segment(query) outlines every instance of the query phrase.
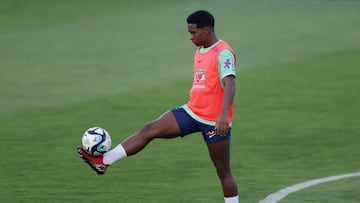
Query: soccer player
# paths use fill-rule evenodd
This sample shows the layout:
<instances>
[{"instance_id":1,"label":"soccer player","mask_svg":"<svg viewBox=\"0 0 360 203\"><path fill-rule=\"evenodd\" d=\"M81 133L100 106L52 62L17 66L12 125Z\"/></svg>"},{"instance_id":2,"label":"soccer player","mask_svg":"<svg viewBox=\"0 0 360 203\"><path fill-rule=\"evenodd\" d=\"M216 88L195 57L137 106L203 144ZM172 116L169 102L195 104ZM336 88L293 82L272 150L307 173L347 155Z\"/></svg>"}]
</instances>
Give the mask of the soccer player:
<instances>
[{"instance_id":1,"label":"soccer player","mask_svg":"<svg viewBox=\"0 0 360 203\"><path fill-rule=\"evenodd\" d=\"M144 127L117 146L102 156L91 156L78 146L77 150L83 160L99 175L104 174L108 166L125 157L133 155L139 152L150 142L156 138L174 138L180 136L182 137L197 132L201 132L208 149L211 159L217 171L218 176L221 181L225 202L228 203L238 202L238 196L237 185L231 171L230 164L230 137L231 125L233 118L234 106L233 102L235 93L236 86L235 79L236 75L235 70L235 54L230 45L216 36L214 28L214 17L208 11L198 10L191 14L187 18L187 28L190 35L190 40L198 47L194 55L194 79L190 93L190 99L187 103L180 107L172 109L164 113L159 118L144 125Z\"/></svg>"}]
</instances>

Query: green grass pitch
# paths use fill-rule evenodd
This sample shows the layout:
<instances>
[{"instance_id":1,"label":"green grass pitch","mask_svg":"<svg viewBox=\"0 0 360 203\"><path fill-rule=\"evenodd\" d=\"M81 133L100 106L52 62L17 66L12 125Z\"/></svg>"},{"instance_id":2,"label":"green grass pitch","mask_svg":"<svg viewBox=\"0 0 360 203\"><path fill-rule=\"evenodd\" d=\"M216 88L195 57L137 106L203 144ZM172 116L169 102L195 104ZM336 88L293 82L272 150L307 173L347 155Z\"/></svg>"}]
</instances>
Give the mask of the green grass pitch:
<instances>
[{"instance_id":1,"label":"green grass pitch","mask_svg":"<svg viewBox=\"0 0 360 203\"><path fill-rule=\"evenodd\" d=\"M360 11L360 2L350 0L260 1L212 0L208 1L122 1L108 0L100 1L0 0L0 151L1 157L0 190L1 202L207 202L222 202L222 194L219 181L200 134L169 140L155 140L137 155L121 160L110 167L106 175L99 177L80 160L75 150L85 129L94 126L102 126L110 132L114 146L168 109L184 104L187 100L192 77L192 60L194 49L186 29L186 16L196 9L208 9L216 18L216 31L219 37L231 43L238 55L236 108L231 150L232 169L238 183L241 202L254 203L283 188L312 179L360 171ZM340 202L351 203L360 202L359 177L314 186L289 195L281 203L310 202Z\"/></svg>"}]
</instances>

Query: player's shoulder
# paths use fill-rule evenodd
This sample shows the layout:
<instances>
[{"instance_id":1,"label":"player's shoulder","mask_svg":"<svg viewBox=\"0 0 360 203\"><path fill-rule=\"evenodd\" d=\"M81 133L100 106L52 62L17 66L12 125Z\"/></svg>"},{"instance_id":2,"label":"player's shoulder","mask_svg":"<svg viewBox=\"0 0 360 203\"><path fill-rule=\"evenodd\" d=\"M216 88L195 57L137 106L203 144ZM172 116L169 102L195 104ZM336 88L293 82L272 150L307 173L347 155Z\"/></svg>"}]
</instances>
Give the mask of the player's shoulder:
<instances>
[{"instance_id":1,"label":"player's shoulder","mask_svg":"<svg viewBox=\"0 0 360 203\"><path fill-rule=\"evenodd\" d=\"M229 49L223 49L219 54L219 58L234 58L234 56L233 52Z\"/></svg>"}]
</instances>

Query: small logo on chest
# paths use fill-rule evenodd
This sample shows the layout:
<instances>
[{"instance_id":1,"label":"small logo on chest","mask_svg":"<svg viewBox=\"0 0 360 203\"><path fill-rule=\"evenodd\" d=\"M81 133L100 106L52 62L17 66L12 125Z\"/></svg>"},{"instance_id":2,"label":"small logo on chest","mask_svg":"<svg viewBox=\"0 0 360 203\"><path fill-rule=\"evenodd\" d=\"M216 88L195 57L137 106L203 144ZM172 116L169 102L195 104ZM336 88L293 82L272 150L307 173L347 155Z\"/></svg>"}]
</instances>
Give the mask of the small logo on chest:
<instances>
[{"instance_id":1,"label":"small logo on chest","mask_svg":"<svg viewBox=\"0 0 360 203\"><path fill-rule=\"evenodd\" d=\"M206 70L200 69L196 71L194 77L194 81L197 82L201 82L205 81L205 71Z\"/></svg>"}]
</instances>

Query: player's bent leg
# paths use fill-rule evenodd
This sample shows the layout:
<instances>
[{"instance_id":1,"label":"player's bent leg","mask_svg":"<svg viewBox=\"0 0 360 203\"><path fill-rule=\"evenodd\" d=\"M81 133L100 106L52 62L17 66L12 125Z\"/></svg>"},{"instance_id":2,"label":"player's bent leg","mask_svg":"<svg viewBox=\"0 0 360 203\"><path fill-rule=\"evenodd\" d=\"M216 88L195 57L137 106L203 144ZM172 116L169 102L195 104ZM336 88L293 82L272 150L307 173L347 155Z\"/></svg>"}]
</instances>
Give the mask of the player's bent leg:
<instances>
[{"instance_id":1,"label":"player's bent leg","mask_svg":"<svg viewBox=\"0 0 360 203\"><path fill-rule=\"evenodd\" d=\"M157 138L174 138L180 135L180 130L176 120L172 112L171 111L167 111L157 119L146 124L145 124L143 128L133 135L131 136L122 143L123 148L124 148L128 156L135 154L142 150L152 139Z\"/></svg>"},{"instance_id":2,"label":"player's bent leg","mask_svg":"<svg viewBox=\"0 0 360 203\"><path fill-rule=\"evenodd\" d=\"M177 122L172 112L168 111L161 116L157 119L153 121L148 123L139 131L110 151L100 156L92 156L88 154L79 146L77 147L77 151L80 155L80 158L85 162L99 175L104 174L110 164L124 157L132 155L138 152L144 148L152 139L157 138L173 138L179 136L180 132Z\"/></svg>"},{"instance_id":3,"label":"player's bent leg","mask_svg":"<svg viewBox=\"0 0 360 203\"><path fill-rule=\"evenodd\" d=\"M224 197L234 197L238 195L237 185L235 180L232 174L230 166L230 142L229 140L225 140L223 141L216 142L209 144L208 143L208 148L211 159L215 167L223 188Z\"/></svg>"}]
</instances>

